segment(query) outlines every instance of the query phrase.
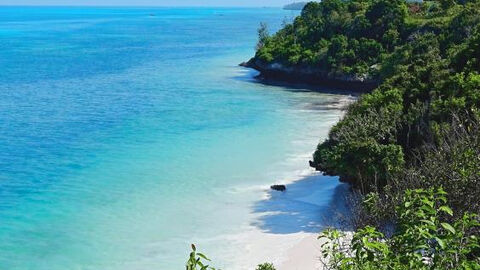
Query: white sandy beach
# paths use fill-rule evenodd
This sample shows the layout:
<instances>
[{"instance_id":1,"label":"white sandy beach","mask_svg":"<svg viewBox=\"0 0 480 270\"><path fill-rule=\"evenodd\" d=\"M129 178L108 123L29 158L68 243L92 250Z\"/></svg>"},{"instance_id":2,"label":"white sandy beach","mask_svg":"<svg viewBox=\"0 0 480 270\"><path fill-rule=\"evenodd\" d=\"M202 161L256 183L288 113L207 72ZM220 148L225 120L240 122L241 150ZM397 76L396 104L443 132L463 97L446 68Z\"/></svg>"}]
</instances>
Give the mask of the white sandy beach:
<instances>
[{"instance_id":1,"label":"white sandy beach","mask_svg":"<svg viewBox=\"0 0 480 270\"><path fill-rule=\"evenodd\" d=\"M234 269L243 269L254 270L257 265L264 262L268 262L273 263L277 270L284 270L299 269L303 270L310 269L323 269L322 264L319 258L321 242L317 238L318 234L314 233L304 233L304 232L282 235L265 233L258 231L253 231L248 233L243 240L251 242L245 245L245 249L239 259Z\"/></svg>"},{"instance_id":2,"label":"white sandy beach","mask_svg":"<svg viewBox=\"0 0 480 270\"><path fill-rule=\"evenodd\" d=\"M319 269L323 269L323 265L320 259L321 253L321 240L317 239L318 234L304 233L297 237L302 240L286 251L287 260L278 265L277 269L282 270L294 270L313 269L317 270Z\"/></svg>"},{"instance_id":3,"label":"white sandy beach","mask_svg":"<svg viewBox=\"0 0 480 270\"><path fill-rule=\"evenodd\" d=\"M287 185L287 192L268 191L269 197L256 203L253 207L254 222L241 234L228 236L226 240L236 247L241 247L236 254L227 253L220 256L224 258L230 256L229 261L233 263L227 268L242 270L250 269L254 270L257 265L264 262L269 262L274 264L277 270L312 270L323 269L320 259L321 253L321 241L317 239L319 234L323 228L335 225L339 213L346 213L343 197L349 186L339 183L337 177L327 177L317 173L312 173L311 175Z\"/></svg>"},{"instance_id":4,"label":"white sandy beach","mask_svg":"<svg viewBox=\"0 0 480 270\"><path fill-rule=\"evenodd\" d=\"M270 190L266 191L267 196L254 206L254 224L243 234L234 239L240 241L245 247L235 264L239 270L254 269L259 263L268 262L273 263L277 270L316 270L325 269L320 257L322 241L318 239L320 232L327 227L334 226L340 229L346 229L339 225L340 220L344 220L348 212L345 202L345 197L348 192L348 185L340 183L337 177L324 176L320 173L312 170L294 181L287 184L287 191L281 192ZM344 108L354 100L351 96L347 96L334 105L335 109ZM305 164L309 160L305 159Z\"/></svg>"}]
</instances>

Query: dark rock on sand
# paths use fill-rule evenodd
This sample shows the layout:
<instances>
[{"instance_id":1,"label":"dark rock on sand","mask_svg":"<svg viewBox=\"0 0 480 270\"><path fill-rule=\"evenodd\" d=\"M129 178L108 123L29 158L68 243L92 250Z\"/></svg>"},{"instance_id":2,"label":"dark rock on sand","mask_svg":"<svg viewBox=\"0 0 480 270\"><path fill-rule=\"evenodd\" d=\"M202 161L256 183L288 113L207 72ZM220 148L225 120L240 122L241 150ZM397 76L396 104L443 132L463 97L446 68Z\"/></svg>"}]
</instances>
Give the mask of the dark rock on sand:
<instances>
[{"instance_id":1,"label":"dark rock on sand","mask_svg":"<svg viewBox=\"0 0 480 270\"><path fill-rule=\"evenodd\" d=\"M283 192L286 191L286 186L284 185L273 185L270 187L272 190L281 191Z\"/></svg>"}]
</instances>

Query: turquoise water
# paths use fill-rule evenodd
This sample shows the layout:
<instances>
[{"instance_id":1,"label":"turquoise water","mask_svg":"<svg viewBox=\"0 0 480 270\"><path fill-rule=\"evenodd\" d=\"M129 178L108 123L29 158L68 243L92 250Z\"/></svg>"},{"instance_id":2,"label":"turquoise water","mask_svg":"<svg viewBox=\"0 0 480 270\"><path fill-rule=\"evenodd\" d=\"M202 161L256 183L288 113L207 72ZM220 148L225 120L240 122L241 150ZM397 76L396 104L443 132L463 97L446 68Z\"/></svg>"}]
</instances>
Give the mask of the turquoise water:
<instances>
[{"instance_id":1,"label":"turquoise water","mask_svg":"<svg viewBox=\"0 0 480 270\"><path fill-rule=\"evenodd\" d=\"M252 55L259 23L265 20L273 30L280 28L282 20L292 18L296 13L279 9L99 8L44 8L0 7L0 269L64 270L69 269L182 269L191 241L211 253L235 251L235 246L224 240L251 225L251 206L262 197L264 188L273 182L291 180L307 169L306 161L318 140L339 117L339 111L332 107L341 97L257 84L253 79L254 72L235 66ZM229 265L228 257L216 259L219 264Z\"/></svg>"}]
</instances>

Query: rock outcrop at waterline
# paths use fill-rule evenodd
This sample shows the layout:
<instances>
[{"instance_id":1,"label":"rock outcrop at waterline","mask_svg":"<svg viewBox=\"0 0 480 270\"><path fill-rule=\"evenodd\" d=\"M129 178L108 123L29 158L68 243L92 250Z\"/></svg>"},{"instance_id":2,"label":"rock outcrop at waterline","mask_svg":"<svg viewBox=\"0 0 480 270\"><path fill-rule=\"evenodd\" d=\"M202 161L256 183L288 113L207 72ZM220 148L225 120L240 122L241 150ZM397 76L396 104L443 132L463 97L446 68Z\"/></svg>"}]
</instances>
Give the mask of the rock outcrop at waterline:
<instances>
[{"instance_id":1,"label":"rock outcrop at waterline","mask_svg":"<svg viewBox=\"0 0 480 270\"><path fill-rule=\"evenodd\" d=\"M321 69L308 66L303 66L299 65L295 66L287 66L278 62L274 62L268 63L254 57L249 60L238 65L254 69L260 72L259 79L273 80L297 83L304 83L326 87L367 92L377 87L379 83L378 80L373 80L366 77L368 76L356 75L332 74L332 73Z\"/></svg>"}]
</instances>

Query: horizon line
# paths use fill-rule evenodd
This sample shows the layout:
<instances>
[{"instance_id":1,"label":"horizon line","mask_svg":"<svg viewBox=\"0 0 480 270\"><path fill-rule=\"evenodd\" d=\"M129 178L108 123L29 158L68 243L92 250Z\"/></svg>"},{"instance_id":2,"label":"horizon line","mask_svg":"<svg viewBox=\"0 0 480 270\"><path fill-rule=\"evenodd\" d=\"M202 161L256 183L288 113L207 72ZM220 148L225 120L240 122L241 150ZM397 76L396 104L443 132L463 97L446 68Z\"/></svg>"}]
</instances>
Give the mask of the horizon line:
<instances>
[{"instance_id":1,"label":"horizon line","mask_svg":"<svg viewBox=\"0 0 480 270\"><path fill-rule=\"evenodd\" d=\"M239 6L216 5L208 6L204 5L200 6L194 5L131 5L127 4L111 5L90 5L74 4L70 5L62 4L48 5L50 4L38 5L30 5L4 4L0 4L0 8L5 7L106 7L110 8L117 7L129 7L136 8L134 7L145 8L157 8L161 7L168 8L281 8L285 5L277 6L244 6L238 5Z\"/></svg>"}]
</instances>

